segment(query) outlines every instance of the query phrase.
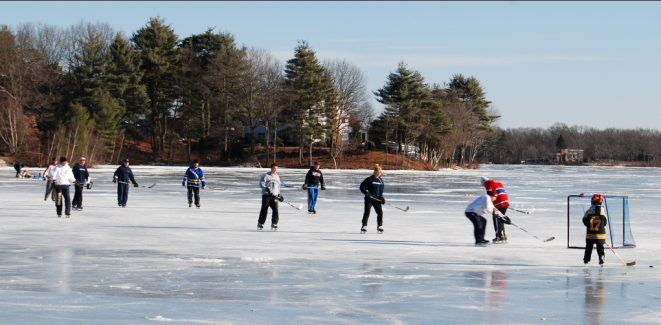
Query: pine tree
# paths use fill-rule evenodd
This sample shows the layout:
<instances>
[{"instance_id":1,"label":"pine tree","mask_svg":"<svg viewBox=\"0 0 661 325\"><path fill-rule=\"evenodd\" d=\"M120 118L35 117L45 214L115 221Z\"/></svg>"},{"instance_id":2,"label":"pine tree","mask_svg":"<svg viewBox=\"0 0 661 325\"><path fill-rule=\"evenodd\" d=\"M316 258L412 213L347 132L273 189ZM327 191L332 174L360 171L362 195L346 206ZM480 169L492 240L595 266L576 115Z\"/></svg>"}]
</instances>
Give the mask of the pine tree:
<instances>
[{"instance_id":1,"label":"pine tree","mask_svg":"<svg viewBox=\"0 0 661 325\"><path fill-rule=\"evenodd\" d=\"M78 45L78 53L75 54L77 64L73 68L74 73L80 81L80 96L78 99L92 114L96 113L100 108L95 105L94 97L97 92L104 87L106 69L110 59L108 52L108 48L103 33L90 25L86 28L77 41Z\"/></svg>"},{"instance_id":2,"label":"pine tree","mask_svg":"<svg viewBox=\"0 0 661 325\"><path fill-rule=\"evenodd\" d=\"M124 39L122 33L117 33L109 48L110 61L106 70L106 84L109 94L118 101L118 104L121 109L121 114L117 117L121 124L121 130L125 130L130 139L139 139L139 127L142 122L141 117L145 115L147 106L146 87L139 83L144 73L140 68L141 62L140 55L135 50L128 40Z\"/></svg>"},{"instance_id":3,"label":"pine tree","mask_svg":"<svg viewBox=\"0 0 661 325\"><path fill-rule=\"evenodd\" d=\"M408 70L406 63L403 61L399 63L398 68L395 73L390 73L383 88L374 92L377 100L386 106L386 116L395 120L395 125L391 126L395 128L395 140L398 145L398 150L400 145L400 140L402 135L408 150L409 140L415 137L417 133L419 113L421 106L421 102L429 97L429 92L426 88L422 75L417 71ZM399 157L397 155L395 166Z\"/></svg>"},{"instance_id":4,"label":"pine tree","mask_svg":"<svg viewBox=\"0 0 661 325\"><path fill-rule=\"evenodd\" d=\"M293 99L293 104L288 112L295 126L295 138L299 145L299 164L302 164L303 141L308 141L309 146L309 166L312 166L312 144L315 139L320 139L330 128L328 121L330 108L334 105L335 95L333 84L325 68L321 65L307 41L299 41L293 58L287 61L285 71L286 75L285 81L289 94Z\"/></svg>"},{"instance_id":5,"label":"pine tree","mask_svg":"<svg viewBox=\"0 0 661 325\"><path fill-rule=\"evenodd\" d=\"M178 37L170 25L166 25L164 20L158 17L150 19L147 25L135 32L132 38L137 50L140 54L142 61L141 69L144 73L140 83L145 86L148 100L148 123L152 139L152 147L155 160L161 159L165 145L165 141L168 130L168 122L174 102L175 87L174 83L178 72L178 54L176 48Z\"/></svg>"}]
</instances>

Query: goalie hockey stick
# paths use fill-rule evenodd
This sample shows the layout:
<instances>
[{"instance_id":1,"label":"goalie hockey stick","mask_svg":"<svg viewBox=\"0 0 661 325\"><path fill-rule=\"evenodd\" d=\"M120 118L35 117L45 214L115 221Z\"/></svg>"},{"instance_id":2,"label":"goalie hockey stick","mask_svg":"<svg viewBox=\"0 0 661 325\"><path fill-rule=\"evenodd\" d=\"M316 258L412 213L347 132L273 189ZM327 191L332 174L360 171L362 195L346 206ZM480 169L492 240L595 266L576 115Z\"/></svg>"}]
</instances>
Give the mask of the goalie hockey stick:
<instances>
[{"instance_id":1,"label":"goalie hockey stick","mask_svg":"<svg viewBox=\"0 0 661 325\"><path fill-rule=\"evenodd\" d=\"M547 242L551 241L555 239L555 237L550 237L546 239L542 239L524 229L518 226L510 221L508 223L508 220L500 216L497 216L501 219L504 220L506 224L512 225L525 232L543 242Z\"/></svg>"},{"instance_id":2,"label":"goalie hockey stick","mask_svg":"<svg viewBox=\"0 0 661 325\"><path fill-rule=\"evenodd\" d=\"M404 209L401 208L390 204L388 203L384 203L392 207L402 211L405 212L407 212L409 210L409 206L405 206L407 207ZM381 201L371 196L369 198L374 200L377 201L381 202Z\"/></svg>"},{"instance_id":3,"label":"goalie hockey stick","mask_svg":"<svg viewBox=\"0 0 661 325\"><path fill-rule=\"evenodd\" d=\"M620 257L612 248L606 241L605 243L609 248L618 258L623 264L627 266L631 266L636 265L636 261L635 261L628 263L624 262Z\"/></svg>"},{"instance_id":4,"label":"goalie hockey stick","mask_svg":"<svg viewBox=\"0 0 661 325\"><path fill-rule=\"evenodd\" d=\"M520 210L513 208L510 207L510 209L518 212L528 214L532 214L535 210L535 208L531 209L533 210L527 211Z\"/></svg>"}]
</instances>

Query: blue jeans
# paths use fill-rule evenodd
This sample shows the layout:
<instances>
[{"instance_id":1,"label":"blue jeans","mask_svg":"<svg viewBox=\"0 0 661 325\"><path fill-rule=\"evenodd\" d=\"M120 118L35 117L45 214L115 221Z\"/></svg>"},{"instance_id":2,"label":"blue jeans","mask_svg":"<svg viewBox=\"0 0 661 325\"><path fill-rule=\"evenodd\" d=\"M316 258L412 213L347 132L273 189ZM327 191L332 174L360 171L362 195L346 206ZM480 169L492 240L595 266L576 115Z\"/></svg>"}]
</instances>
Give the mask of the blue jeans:
<instances>
[{"instance_id":1,"label":"blue jeans","mask_svg":"<svg viewBox=\"0 0 661 325\"><path fill-rule=\"evenodd\" d=\"M308 204L309 210L314 210L317 200L319 188L319 186L310 184L308 184Z\"/></svg>"},{"instance_id":2,"label":"blue jeans","mask_svg":"<svg viewBox=\"0 0 661 325\"><path fill-rule=\"evenodd\" d=\"M118 183L118 191L117 189L118 197L118 204L121 205L126 205L128 197L129 188L129 184L126 184Z\"/></svg>"}]
</instances>

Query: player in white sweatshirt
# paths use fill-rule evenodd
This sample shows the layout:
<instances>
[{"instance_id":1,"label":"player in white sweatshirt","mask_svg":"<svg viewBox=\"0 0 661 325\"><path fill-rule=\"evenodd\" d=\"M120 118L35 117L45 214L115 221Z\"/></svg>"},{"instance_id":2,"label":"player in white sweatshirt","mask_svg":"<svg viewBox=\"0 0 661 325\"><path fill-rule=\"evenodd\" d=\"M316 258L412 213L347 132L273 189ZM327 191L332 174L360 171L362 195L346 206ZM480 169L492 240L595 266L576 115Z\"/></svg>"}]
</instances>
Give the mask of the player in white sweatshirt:
<instances>
[{"instance_id":1,"label":"player in white sweatshirt","mask_svg":"<svg viewBox=\"0 0 661 325\"><path fill-rule=\"evenodd\" d=\"M490 242L484 238L487 220L482 216L487 215L491 216L494 212L501 217L502 215L499 211L495 209L493 202L496 198L495 196L484 195L479 197L469 205L465 211L465 215L474 225L475 246L485 246Z\"/></svg>"},{"instance_id":2,"label":"player in white sweatshirt","mask_svg":"<svg viewBox=\"0 0 661 325\"><path fill-rule=\"evenodd\" d=\"M70 185L75 182L75 179L71 169L68 165L66 157L60 157L60 164L56 166L52 173L52 179L54 183L57 198L55 203L58 217L62 217L62 205L65 204L65 214L68 219L70 216L71 210Z\"/></svg>"}]
</instances>

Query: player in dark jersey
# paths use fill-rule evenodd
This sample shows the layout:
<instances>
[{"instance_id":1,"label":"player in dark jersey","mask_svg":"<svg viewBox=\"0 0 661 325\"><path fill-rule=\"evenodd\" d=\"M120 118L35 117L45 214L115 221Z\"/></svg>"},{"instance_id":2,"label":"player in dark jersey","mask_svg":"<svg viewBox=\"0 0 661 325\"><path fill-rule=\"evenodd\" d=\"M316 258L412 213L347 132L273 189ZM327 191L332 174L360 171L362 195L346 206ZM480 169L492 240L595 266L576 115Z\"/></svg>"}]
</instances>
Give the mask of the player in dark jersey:
<instances>
[{"instance_id":1,"label":"player in dark jersey","mask_svg":"<svg viewBox=\"0 0 661 325\"><path fill-rule=\"evenodd\" d=\"M303 185L303 189L308 191L308 213L316 214L315 206L317 201L318 193L319 189L325 190L324 180L323 177L323 173L319 170L320 166L320 162L315 162L313 167L311 167L307 174Z\"/></svg>"},{"instance_id":2,"label":"player in dark jersey","mask_svg":"<svg viewBox=\"0 0 661 325\"><path fill-rule=\"evenodd\" d=\"M603 198L600 194L594 194L591 200L591 207L586 212L582 220L587 229L586 238L586 246L583 260L586 265L590 262L593 246L596 245L597 251L599 258L599 263L602 268L605 260L604 247L603 248L606 238L606 232L605 227L607 224L607 219L605 212L602 208Z\"/></svg>"}]
</instances>

